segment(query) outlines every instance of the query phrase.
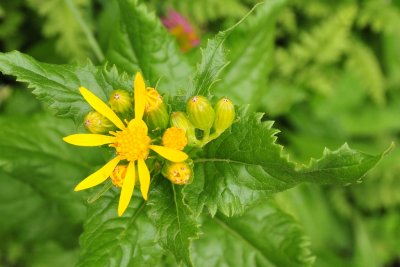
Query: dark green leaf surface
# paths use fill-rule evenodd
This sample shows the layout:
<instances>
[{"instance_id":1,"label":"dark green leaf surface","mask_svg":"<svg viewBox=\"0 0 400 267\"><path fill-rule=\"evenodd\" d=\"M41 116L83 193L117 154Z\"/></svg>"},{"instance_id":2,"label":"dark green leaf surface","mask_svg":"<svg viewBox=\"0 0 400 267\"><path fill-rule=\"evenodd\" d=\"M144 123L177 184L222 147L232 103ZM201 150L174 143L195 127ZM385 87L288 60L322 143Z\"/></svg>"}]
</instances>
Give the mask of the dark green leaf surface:
<instances>
[{"instance_id":1,"label":"dark green leaf surface","mask_svg":"<svg viewBox=\"0 0 400 267\"><path fill-rule=\"evenodd\" d=\"M19 184L21 191L41 201L47 201L49 205L55 208L65 215L70 222L78 222L82 221L85 211L81 198L79 194L74 193L73 188L78 182L90 172L91 166L99 160L99 156L87 154L90 150L78 152L76 148L70 146L62 141L62 137L66 135L68 131L71 131L72 125L64 120L55 119L49 116L38 116L29 119L23 118L4 117L0 119L0 159L1 163L0 168L3 172L8 173L10 177L1 179L17 179L14 183ZM18 198L18 191L13 190L14 194L9 195L8 198ZM20 209L24 210L21 204Z\"/></svg>"},{"instance_id":2,"label":"dark green leaf surface","mask_svg":"<svg viewBox=\"0 0 400 267\"><path fill-rule=\"evenodd\" d=\"M101 68L95 67L90 63L83 65L58 65L41 63L29 56L18 52L12 52L8 53L0 53L0 71L6 74L16 76L18 81L25 82L34 89L33 93L42 101L52 108L58 116L72 118L79 125L85 115L92 109L79 93L79 87L82 86L86 87L104 101L107 102L109 97L114 89L124 89L129 91L133 91L133 76L119 75L115 67L107 69L106 67Z\"/></svg>"},{"instance_id":3,"label":"dark green leaf surface","mask_svg":"<svg viewBox=\"0 0 400 267\"><path fill-rule=\"evenodd\" d=\"M158 241L163 248L173 253L178 263L184 262L183 263L188 266L193 266L190 257L190 248L191 240L197 238L199 233L198 225L194 218L192 213L188 207L184 204L180 186L174 185L169 181L163 177L159 176L155 182L150 186L155 189L150 193L149 200L150 209L149 210L149 216L153 222L157 229L158 235Z\"/></svg>"},{"instance_id":4,"label":"dark green leaf surface","mask_svg":"<svg viewBox=\"0 0 400 267\"><path fill-rule=\"evenodd\" d=\"M195 160L195 177L194 182L184 188L183 193L187 203L198 215L206 205L213 216L218 211L229 216L243 213L248 206L270 196L274 193L288 189L302 182L341 184L355 183L371 168L381 159L382 155L373 156L350 149L346 144L336 151L325 150L323 156L319 160L312 159L308 165L302 165L289 161L288 155L283 154L283 147L275 143L278 130L272 128L273 121L261 122L262 114L251 114L245 109L240 109L238 122L234 123L231 130L226 132L216 140L207 145L204 150L204 154Z\"/></svg>"},{"instance_id":5,"label":"dark green leaf surface","mask_svg":"<svg viewBox=\"0 0 400 267\"><path fill-rule=\"evenodd\" d=\"M216 95L228 97L238 104L246 104L250 103L255 104L260 101L260 97L267 89L267 76L272 66L274 41L275 35L275 21L281 10L285 2L284 0L275 0L265 2L256 8L254 13L249 16L245 21L232 31L231 35L227 38L225 46L230 52L228 58L230 64L221 72L221 82L217 83L214 91Z\"/></svg>"},{"instance_id":6,"label":"dark green leaf surface","mask_svg":"<svg viewBox=\"0 0 400 267\"><path fill-rule=\"evenodd\" d=\"M149 81L151 86L155 86L160 78L160 82L157 88L162 92L176 95L179 90L185 89L189 82L189 78L192 73L192 68L181 53L175 41L155 15L147 10L146 6L139 4L137 0L120 0L119 2L121 17L121 26L117 28L116 39L124 45L116 45L115 41L108 52L109 60L120 68L131 74L139 67L143 73L144 77Z\"/></svg>"},{"instance_id":7,"label":"dark green leaf surface","mask_svg":"<svg viewBox=\"0 0 400 267\"><path fill-rule=\"evenodd\" d=\"M195 264L199 267L214 267L245 266L252 267L258 266L262 267L303 266L311 266L314 259L311 255L308 242L304 235L302 230L292 217L280 211L272 201L269 201L250 209L241 217L229 218L219 214L213 218L209 218L205 219L202 229L204 233L199 240L194 241L192 253Z\"/></svg>"},{"instance_id":8,"label":"dark green leaf surface","mask_svg":"<svg viewBox=\"0 0 400 267\"><path fill-rule=\"evenodd\" d=\"M153 266L157 265L163 255L161 247L156 242L156 229L151 223L146 214L146 209L145 204L142 198L136 197L132 198L131 204L123 217L117 217L117 210L119 195L116 190L112 190L90 205L87 219L84 226L84 232L81 237L80 241L81 247L80 259L77 266L82 267L90 267L105 266L110 267L139 266Z\"/></svg>"}]
</instances>

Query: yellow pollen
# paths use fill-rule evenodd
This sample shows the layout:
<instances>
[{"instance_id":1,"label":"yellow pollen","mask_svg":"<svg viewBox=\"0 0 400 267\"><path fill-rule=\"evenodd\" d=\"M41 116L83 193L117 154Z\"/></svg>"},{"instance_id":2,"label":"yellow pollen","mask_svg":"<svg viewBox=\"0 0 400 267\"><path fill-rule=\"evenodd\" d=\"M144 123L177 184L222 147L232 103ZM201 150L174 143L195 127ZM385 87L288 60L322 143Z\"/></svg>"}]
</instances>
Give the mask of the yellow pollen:
<instances>
[{"instance_id":1,"label":"yellow pollen","mask_svg":"<svg viewBox=\"0 0 400 267\"><path fill-rule=\"evenodd\" d=\"M146 101L145 110L146 112L150 112L158 108L162 103L162 96L153 88L148 87L146 91Z\"/></svg>"},{"instance_id":2,"label":"yellow pollen","mask_svg":"<svg viewBox=\"0 0 400 267\"><path fill-rule=\"evenodd\" d=\"M122 187L125 178L127 167L127 165L119 165L117 166L116 166L112 174L111 175L111 179L113 184L117 187Z\"/></svg>"},{"instance_id":3,"label":"yellow pollen","mask_svg":"<svg viewBox=\"0 0 400 267\"><path fill-rule=\"evenodd\" d=\"M133 125L121 131L111 132L116 138L116 141L109 146L115 147L117 153L120 159L123 160L133 161L141 159L146 159L149 153L149 147L151 143L151 139L147 134L147 129L140 125Z\"/></svg>"},{"instance_id":4,"label":"yellow pollen","mask_svg":"<svg viewBox=\"0 0 400 267\"><path fill-rule=\"evenodd\" d=\"M187 144L187 140L185 131L183 129L175 127L169 127L165 132L162 138L162 144L166 147L167 147L178 150L183 150L184 148Z\"/></svg>"}]
</instances>

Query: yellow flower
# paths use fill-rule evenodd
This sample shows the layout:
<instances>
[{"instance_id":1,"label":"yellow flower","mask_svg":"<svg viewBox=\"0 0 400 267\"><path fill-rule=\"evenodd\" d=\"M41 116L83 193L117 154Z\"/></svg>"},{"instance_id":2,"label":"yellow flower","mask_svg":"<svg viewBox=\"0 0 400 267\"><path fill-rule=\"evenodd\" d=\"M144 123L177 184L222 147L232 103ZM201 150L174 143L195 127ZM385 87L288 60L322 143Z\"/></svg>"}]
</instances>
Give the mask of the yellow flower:
<instances>
[{"instance_id":1,"label":"yellow flower","mask_svg":"<svg viewBox=\"0 0 400 267\"><path fill-rule=\"evenodd\" d=\"M118 215L121 216L127 208L133 193L136 176L136 165L138 172L138 176L140 183L140 187L143 198L147 200L150 181L150 174L145 161L151 149L168 160L174 162L180 162L185 161L188 157L186 153L175 149L157 145L153 145L148 133L148 129L146 123L142 120L145 108L146 100L145 84L141 74L137 72L134 82L135 118L125 124L105 103L87 89L80 86L80 92L84 98L94 109L112 122L119 130L110 133L110 135L92 134L75 134L63 138L64 142L79 146L99 146L107 144L116 149L116 157L111 160L100 169L83 180L76 186L75 191L78 191L93 187L103 182L111 175L121 160L125 160L129 162L122 185L118 208Z\"/></svg>"}]
</instances>

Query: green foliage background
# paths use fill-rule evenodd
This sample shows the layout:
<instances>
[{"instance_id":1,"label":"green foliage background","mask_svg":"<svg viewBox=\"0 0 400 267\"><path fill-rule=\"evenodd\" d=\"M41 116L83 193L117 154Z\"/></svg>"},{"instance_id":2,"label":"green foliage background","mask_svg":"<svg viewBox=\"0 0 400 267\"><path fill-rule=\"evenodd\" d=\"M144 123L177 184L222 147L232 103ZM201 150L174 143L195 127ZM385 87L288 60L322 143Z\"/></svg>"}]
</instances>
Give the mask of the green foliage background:
<instances>
[{"instance_id":1,"label":"green foliage background","mask_svg":"<svg viewBox=\"0 0 400 267\"><path fill-rule=\"evenodd\" d=\"M236 26L231 27L245 16L257 2L253 0L160 1L96 0L16 0L0 2L0 52L0 67L0 180L0 266L175 266L179 264L191 266L394 266L400 262L400 181L398 177L400 154L396 148L365 176L361 184L360 178L382 157L369 155L379 153L398 140L400 125L398 116L400 80L400 4L395 1L266 0ZM116 217L118 191L113 189L91 204L86 201L96 190L77 194L72 191L77 182L102 165L111 156L108 150L74 148L62 142L60 137L83 130L81 123L89 108L77 92L82 83L88 83L92 91L105 100L114 88L131 89L133 73L140 70L151 85L159 82L159 91L175 98L176 107L180 108L179 99L194 92L213 96L229 96L238 106L238 120L229 131L207 146L195 161L195 183L185 187L173 186L165 179L157 176L152 182L149 202L145 203L137 194L123 218ZM184 55L157 18L173 7L190 19L202 36L202 46ZM350 149L345 142L365 153Z\"/></svg>"}]
</instances>

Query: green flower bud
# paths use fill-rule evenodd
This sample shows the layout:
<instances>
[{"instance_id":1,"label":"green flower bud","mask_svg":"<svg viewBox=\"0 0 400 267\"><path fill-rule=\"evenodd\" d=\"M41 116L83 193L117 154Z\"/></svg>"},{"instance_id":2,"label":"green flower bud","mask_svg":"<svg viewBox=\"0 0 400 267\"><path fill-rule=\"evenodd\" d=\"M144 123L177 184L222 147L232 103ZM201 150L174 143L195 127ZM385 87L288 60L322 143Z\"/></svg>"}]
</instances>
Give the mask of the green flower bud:
<instances>
[{"instance_id":1,"label":"green flower bud","mask_svg":"<svg viewBox=\"0 0 400 267\"><path fill-rule=\"evenodd\" d=\"M167 128L169 121L168 113L165 105L162 103L158 108L145 113L144 119L146 123L150 129L163 129Z\"/></svg>"},{"instance_id":2,"label":"green flower bud","mask_svg":"<svg viewBox=\"0 0 400 267\"><path fill-rule=\"evenodd\" d=\"M233 104L232 101L226 98L222 98L216 103L215 108L215 119L213 127L217 133L221 133L223 132L231 126L235 118L235 109Z\"/></svg>"},{"instance_id":3,"label":"green flower bud","mask_svg":"<svg viewBox=\"0 0 400 267\"><path fill-rule=\"evenodd\" d=\"M120 114L131 112L133 109L132 97L130 96L129 92L125 91L126 90L116 89L118 90L114 90L110 97L109 102L108 102L112 110Z\"/></svg>"},{"instance_id":4,"label":"green flower bud","mask_svg":"<svg viewBox=\"0 0 400 267\"><path fill-rule=\"evenodd\" d=\"M146 123L150 129L163 129L167 128L169 121L169 115L166 106L158 92L153 88L147 88L146 93L146 97L145 114L144 119Z\"/></svg>"},{"instance_id":5,"label":"green flower bud","mask_svg":"<svg viewBox=\"0 0 400 267\"><path fill-rule=\"evenodd\" d=\"M193 96L187 103L186 109L189 119L196 128L203 130L208 130L212 127L214 120L215 114L214 110L211 105L207 98L203 96Z\"/></svg>"},{"instance_id":6,"label":"green flower bud","mask_svg":"<svg viewBox=\"0 0 400 267\"><path fill-rule=\"evenodd\" d=\"M188 119L185 113L178 111L180 112L173 112L171 115L171 126L182 129L186 132L186 136L188 140L188 144L191 145L197 144L198 141L195 135L195 129L194 127Z\"/></svg>"},{"instance_id":7,"label":"green flower bud","mask_svg":"<svg viewBox=\"0 0 400 267\"><path fill-rule=\"evenodd\" d=\"M188 184L192 182L193 178L193 173L192 166L193 165L186 162L175 163L169 162L164 165L164 166L162 170L162 173L165 178L169 179L172 183L180 185Z\"/></svg>"},{"instance_id":8,"label":"green flower bud","mask_svg":"<svg viewBox=\"0 0 400 267\"><path fill-rule=\"evenodd\" d=\"M84 125L86 129L92 133L100 134L103 133L107 133L110 131L115 129L115 128L114 124L105 117L96 111L91 111L85 116L84 121Z\"/></svg>"}]
</instances>

